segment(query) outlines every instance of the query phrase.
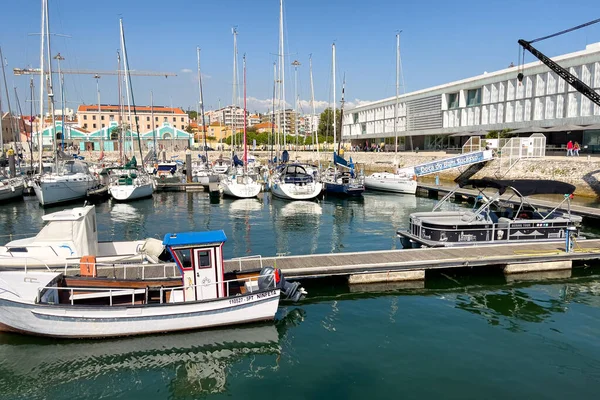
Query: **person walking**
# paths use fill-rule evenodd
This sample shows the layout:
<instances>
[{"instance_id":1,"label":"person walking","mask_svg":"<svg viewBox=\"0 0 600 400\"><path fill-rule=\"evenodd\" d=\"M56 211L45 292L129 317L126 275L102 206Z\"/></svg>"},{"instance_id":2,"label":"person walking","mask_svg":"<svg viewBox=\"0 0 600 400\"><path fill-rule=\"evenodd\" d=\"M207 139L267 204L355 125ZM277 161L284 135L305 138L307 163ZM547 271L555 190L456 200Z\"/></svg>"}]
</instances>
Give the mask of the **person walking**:
<instances>
[{"instance_id":1,"label":"person walking","mask_svg":"<svg viewBox=\"0 0 600 400\"><path fill-rule=\"evenodd\" d=\"M575 156L579 156L580 146L578 142L575 142L573 146L573 155Z\"/></svg>"},{"instance_id":2,"label":"person walking","mask_svg":"<svg viewBox=\"0 0 600 400\"><path fill-rule=\"evenodd\" d=\"M567 144L567 156L573 156L573 149L574 145L572 141L570 139L569 142Z\"/></svg>"}]
</instances>

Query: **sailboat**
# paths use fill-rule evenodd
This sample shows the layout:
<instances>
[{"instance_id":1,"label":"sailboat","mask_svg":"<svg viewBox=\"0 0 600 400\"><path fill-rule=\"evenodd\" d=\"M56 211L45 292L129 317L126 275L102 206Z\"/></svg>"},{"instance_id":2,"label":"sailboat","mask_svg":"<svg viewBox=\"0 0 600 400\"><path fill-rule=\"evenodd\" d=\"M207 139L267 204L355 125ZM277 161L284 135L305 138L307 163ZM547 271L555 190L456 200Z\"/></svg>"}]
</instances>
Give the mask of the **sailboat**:
<instances>
[{"instance_id":1,"label":"sailboat","mask_svg":"<svg viewBox=\"0 0 600 400\"><path fill-rule=\"evenodd\" d=\"M308 200L316 198L322 192L323 184L317 179L318 171L313 170L312 166L303 165L298 163L287 164L286 162L289 157L287 150L284 150L280 157L278 154L278 160L285 162L275 169L269 180L269 186L274 196L280 198L290 200ZM285 77L284 52L283 47L284 43L283 32L283 0L280 0L279 49L279 74L280 80L279 102L281 106L280 121L277 126L282 126L283 138L283 147L286 148L285 105ZM281 142L279 142L279 150L281 150Z\"/></svg>"},{"instance_id":2,"label":"sailboat","mask_svg":"<svg viewBox=\"0 0 600 400\"><path fill-rule=\"evenodd\" d=\"M46 206L82 199L86 197L88 189L95 187L98 183L97 179L91 174L86 163L66 157L60 157L56 147L56 139L53 137L54 169L50 174L44 174L42 169L38 178L33 180L33 188L40 204ZM40 113L43 118L43 107L44 87L47 82L48 87L49 109L54 127L56 127L54 116L54 101L52 81L52 66L49 59L48 64L49 71L46 77L44 70L45 63L44 50L50 55L50 45L48 5L47 0L42 0L42 27L40 61ZM39 165L42 165L42 133L38 132ZM45 48L44 41L47 37L47 44Z\"/></svg>"},{"instance_id":3,"label":"sailboat","mask_svg":"<svg viewBox=\"0 0 600 400\"><path fill-rule=\"evenodd\" d=\"M24 187L24 180L20 177L8 177L5 173L8 168L4 168L7 162L7 161L4 157L4 141L2 123L2 118L4 115L2 111L2 104L1 93L0 95L0 166L1 170L0 175L0 204L6 202L22 198ZM12 114L9 107L10 123L12 124L13 121ZM5 78L4 64L2 61L2 67L3 77ZM3 60L1 48L0 50L0 60ZM11 131L13 127L11 124Z\"/></svg>"},{"instance_id":4,"label":"sailboat","mask_svg":"<svg viewBox=\"0 0 600 400\"><path fill-rule=\"evenodd\" d=\"M350 162L346 161L340 154L340 145L336 153L336 142L337 138L336 125L337 127L335 92L336 71L335 66L335 42L332 46L333 103L333 117L334 121L333 138L333 157L334 167L327 170L323 176L324 190L326 194L338 196L349 197L361 196L365 189L362 177L356 177L354 169L354 164L350 158ZM343 118L344 92L344 85L342 89L341 114L341 118ZM341 135L341 126L340 128L340 137ZM339 143L341 144L341 138Z\"/></svg>"},{"instance_id":5,"label":"sailboat","mask_svg":"<svg viewBox=\"0 0 600 400\"><path fill-rule=\"evenodd\" d=\"M385 172L379 173L373 173L365 178L365 185L367 189L414 195L416 193L417 185L416 177L413 170L409 169L397 169L394 173ZM394 109L395 154L395 162L397 159L398 141L397 118L399 90L400 47L400 36L398 33L396 36L397 41L396 52L396 99Z\"/></svg>"},{"instance_id":6,"label":"sailboat","mask_svg":"<svg viewBox=\"0 0 600 400\"><path fill-rule=\"evenodd\" d=\"M206 140L207 135L203 97L202 76L200 66L200 48L197 46L197 66L198 82L200 110L202 117L202 133L204 137L204 155L199 155L200 160L192 164L192 176L195 181L205 186L210 184L210 182L218 182L219 180L218 173L214 173L210 168L208 156L208 146Z\"/></svg>"},{"instance_id":7,"label":"sailboat","mask_svg":"<svg viewBox=\"0 0 600 400\"><path fill-rule=\"evenodd\" d=\"M261 185L252 178L248 172L248 155L246 131L246 127L247 123L246 118L247 114L246 105L246 58L244 54L243 60L244 94L244 135L243 139L244 143L243 168L242 173L238 175L236 173L227 176L221 180L221 185L223 189L223 194L233 197L240 198L249 198L256 197L259 193L261 189Z\"/></svg>"},{"instance_id":8,"label":"sailboat","mask_svg":"<svg viewBox=\"0 0 600 400\"><path fill-rule=\"evenodd\" d=\"M129 201L137 199L151 197L154 190L154 186L152 180L147 172L144 168L138 169L136 158L133 156L131 160L122 167L109 168L110 181L109 186L109 194L117 201ZM129 93L131 83L129 73L129 68L125 43L123 24L122 18L120 22L121 41L128 92ZM139 128L136 116L135 121L139 139ZM153 106L153 100L151 96L151 109ZM134 103L134 113L135 111L135 101ZM140 155L142 156L140 147ZM134 148L132 145L132 152Z\"/></svg>"}]
</instances>

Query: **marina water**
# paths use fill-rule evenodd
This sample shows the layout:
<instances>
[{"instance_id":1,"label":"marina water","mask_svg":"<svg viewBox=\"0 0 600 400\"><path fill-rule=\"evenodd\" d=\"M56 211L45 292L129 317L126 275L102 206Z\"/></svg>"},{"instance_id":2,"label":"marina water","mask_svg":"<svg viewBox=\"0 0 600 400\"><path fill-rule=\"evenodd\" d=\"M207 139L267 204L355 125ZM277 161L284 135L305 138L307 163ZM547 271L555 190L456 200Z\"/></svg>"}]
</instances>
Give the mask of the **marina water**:
<instances>
[{"instance_id":1,"label":"marina water","mask_svg":"<svg viewBox=\"0 0 600 400\"><path fill-rule=\"evenodd\" d=\"M457 271L433 274L424 285L349 287L340 279L306 282L309 297L300 304L282 303L276 322L243 327L103 341L61 341L0 334L0 398L96 399L101 398L189 399L196 398L346 398L433 397L456 398L595 398L600 382L600 271L592 267L576 270L570 278L533 282L511 282L500 273L464 273ZM430 210L435 200L417 197L366 193L363 200L325 200L318 202L283 202L266 195L258 200L211 200L206 193L157 193L153 198L128 204L103 203L96 206L100 240L130 240L150 237L161 238L165 233L222 228L228 236L224 257L380 250L401 248L394 230L406 226L410 212ZM0 206L0 230L3 242L34 234L42 227L41 215L62 208L43 210L35 200Z\"/></svg>"}]
</instances>

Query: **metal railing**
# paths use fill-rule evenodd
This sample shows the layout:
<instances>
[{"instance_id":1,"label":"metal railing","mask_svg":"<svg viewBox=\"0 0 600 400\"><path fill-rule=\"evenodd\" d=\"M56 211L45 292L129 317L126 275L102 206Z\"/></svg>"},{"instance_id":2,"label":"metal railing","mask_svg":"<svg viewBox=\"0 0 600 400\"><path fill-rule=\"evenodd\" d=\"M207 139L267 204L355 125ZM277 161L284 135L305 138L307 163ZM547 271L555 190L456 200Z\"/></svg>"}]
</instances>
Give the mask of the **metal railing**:
<instances>
[{"instance_id":1,"label":"metal railing","mask_svg":"<svg viewBox=\"0 0 600 400\"><path fill-rule=\"evenodd\" d=\"M44 293L51 290L61 291L66 291L70 293L69 301L71 305L75 305L75 300L84 299L101 298L108 297L109 301L109 306L113 306L113 298L116 297L131 295L131 304L135 306L135 296L138 294L145 294L146 299L148 295L149 287L141 288L107 288L85 287L68 287L44 286L37 289L36 303L40 303ZM203 288L226 284L226 295L224 298L230 297L230 285L235 282L244 284L247 292L251 294L261 290L277 288L275 273L260 275L262 278L273 277L268 281L268 287L261 289L252 285L246 286L246 282L258 281L259 276L241 278L202 284L188 285L184 285L167 288L159 287L160 299L160 304L164 304L165 293L170 293L169 299L173 299L173 292L177 290L185 291L193 288L197 297L198 293L197 288L200 288L200 299L195 298L195 302L205 300ZM75 293L76 291L85 292L87 293ZM213 299L212 296L207 299Z\"/></svg>"},{"instance_id":2,"label":"metal railing","mask_svg":"<svg viewBox=\"0 0 600 400\"><path fill-rule=\"evenodd\" d=\"M96 263L90 262L89 264L98 271L107 271L112 272L112 278L117 279L118 272L122 271L122 279L128 279L128 274L131 279L146 279L146 270L162 268L163 272L163 276L155 276L147 279L179 278L181 275L177 266L175 263L162 263L154 264L150 263L134 264L124 263L120 264L110 263ZM76 272L80 272L80 266L78 265L69 264L64 266L64 274L69 276L71 271ZM167 270L172 270L172 274L167 275ZM131 273L132 269L136 271L136 273Z\"/></svg>"},{"instance_id":3,"label":"metal railing","mask_svg":"<svg viewBox=\"0 0 600 400\"><path fill-rule=\"evenodd\" d=\"M234 258L229 261L238 261L239 265L239 271L242 271L242 262L243 260L247 260L258 259L260 264L260 267L262 270L263 266L262 255L252 255L251 256L247 256Z\"/></svg>"}]
</instances>

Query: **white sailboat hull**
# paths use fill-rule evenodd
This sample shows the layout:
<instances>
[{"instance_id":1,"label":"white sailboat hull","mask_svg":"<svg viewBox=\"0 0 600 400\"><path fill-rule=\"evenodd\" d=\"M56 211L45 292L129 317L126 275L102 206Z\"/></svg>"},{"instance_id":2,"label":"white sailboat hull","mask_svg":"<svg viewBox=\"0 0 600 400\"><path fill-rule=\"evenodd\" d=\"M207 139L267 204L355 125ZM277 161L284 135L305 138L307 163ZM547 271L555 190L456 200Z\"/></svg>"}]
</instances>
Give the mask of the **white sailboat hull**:
<instances>
[{"instance_id":1,"label":"white sailboat hull","mask_svg":"<svg viewBox=\"0 0 600 400\"><path fill-rule=\"evenodd\" d=\"M271 190L273 195L279 198L291 200L308 200L316 198L321 192L323 188L323 184L319 182L311 182L307 184L300 185L289 183L274 182L271 186Z\"/></svg>"},{"instance_id":2,"label":"white sailboat hull","mask_svg":"<svg viewBox=\"0 0 600 400\"><path fill-rule=\"evenodd\" d=\"M24 184L21 179L20 183L12 184L6 184L0 187L0 202L5 202L19 198L23 197Z\"/></svg>"},{"instance_id":3,"label":"white sailboat hull","mask_svg":"<svg viewBox=\"0 0 600 400\"><path fill-rule=\"evenodd\" d=\"M102 338L170 332L206 328L274 319L278 307L280 290L275 289L238 296L212 300L162 304L102 306L82 306L39 304L19 298L0 297L0 330L61 338Z\"/></svg>"},{"instance_id":4,"label":"white sailboat hull","mask_svg":"<svg viewBox=\"0 0 600 400\"><path fill-rule=\"evenodd\" d=\"M36 195L40 204L43 206L51 205L85 198L89 189L97 185L97 180L88 174L76 174L74 175L52 175L44 176L38 181L34 181L33 186Z\"/></svg>"},{"instance_id":5,"label":"white sailboat hull","mask_svg":"<svg viewBox=\"0 0 600 400\"><path fill-rule=\"evenodd\" d=\"M109 191L111 195L115 200L120 201L129 201L144 198L151 197L154 191L153 183L151 181L140 185L115 185L109 187Z\"/></svg>"},{"instance_id":6,"label":"white sailboat hull","mask_svg":"<svg viewBox=\"0 0 600 400\"><path fill-rule=\"evenodd\" d=\"M261 188L260 184L253 181L245 183L239 183L235 180L230 179L226 179L220 182L223 189L223 194L231 197L240 198L250 198L257 197L260 192Z\"/></svg>"},{"instance_id":7,"label":"white sailboat hull","mask_svg":"<svg viewBox=\"0 0 600 400\"><path fill-rule=\"evenodd\" d=\"M366 177L365 178L364 184L367 189L405 194L415 194L417 187L417 181L410 177L388 173L376 173Z\"/></svg>"}]
</instances>

